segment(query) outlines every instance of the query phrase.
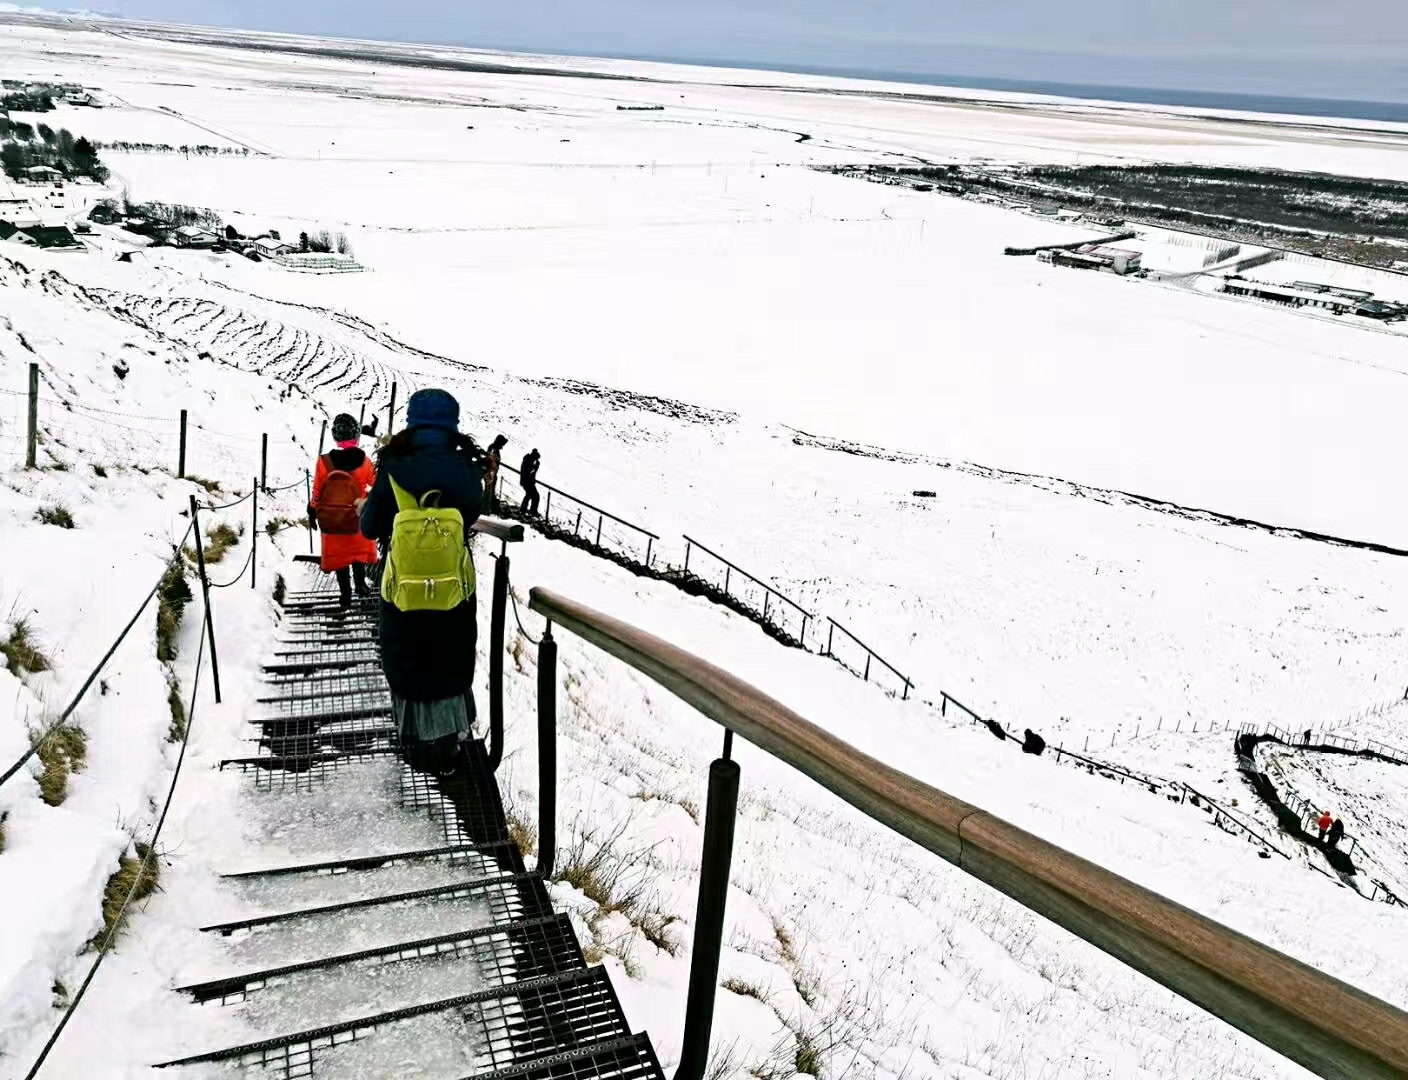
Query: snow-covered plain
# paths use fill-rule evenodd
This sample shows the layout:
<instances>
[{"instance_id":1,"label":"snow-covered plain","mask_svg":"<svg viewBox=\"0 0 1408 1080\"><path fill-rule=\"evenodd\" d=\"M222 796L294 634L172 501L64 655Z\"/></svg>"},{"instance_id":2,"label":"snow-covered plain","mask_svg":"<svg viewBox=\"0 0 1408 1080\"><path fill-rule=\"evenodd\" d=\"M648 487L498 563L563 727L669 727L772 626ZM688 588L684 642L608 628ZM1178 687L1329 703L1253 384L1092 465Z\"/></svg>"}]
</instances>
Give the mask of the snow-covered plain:
<instances>
[{"instance_id":1,"label":"snow-covered plain","mask_svg":"<svg viewBox=\"0 0 1408 1080\"><path fill-rule=\"evenodd\" d=\"M1403 560L1154 511L1101 493L1114 488L1270 522L1408 547L1408 523L1394 495L1408 359L1395 335L1155 283L1077 274L1001 255L1002 246L1084 236L1081 227L823 174L807 165L896 160L1190 160L1408 177L1408 133L1007 100L999 106L860 95L879 88L786 76L784 91L683 71L674 83L470 74L144 40L120 34L3 25L6 77L71 79L101 89L104 110L64 109L56 121L94 139L248 146L247 159L109 154L115 185L135 198L210 206L242 228L346 230L370 273L322 278L214 255L155 250L115 264L128 240L102 229L85 257L13 253L25 268L0 263L0 390L19 391L31 356L82 410L46 413L46 454L70 469L8 476L2 566L60 663L24 688L0 673L0 747L23 749L25 711L63 702L158 574L190 487L159 473L92 475L91 464L172 465L174 413L187 406L197 427L191 470L245 491L267 430L274 484L296 481L317 439L315 416L437 382L461 396L469 429L544 449L544 478L663 534L661 558L678 563L687 532L857 632L934 699L942 689L1011 727L1116 755L1150 725L1201 725L1189 749L1203 782L1238 794L1227 723L1331 728L1402 692ZM1301 1077L1300 1071L845 810L827 796L745 749L745 801L725 972L763 995L723 994L717 1045L736 1045L737 1071L788 1058L798 1031L834 1041L828 1076ZM896 703L825 661L777 647L739 618L536 539L514 558L517 584L544 584L650 628L738 672L867 751L1402 1006L1408 999L1404 911L1368 902L1300 864L1267 859L1186 807L1028 757L918 702ZM143 646L113 668L119 706L91 705L92 764L57 811L14 780L0 878L17 903L0 952L0 1052L24 1062L43 1040L54 978L72 985L105 875L166 777L164 675ZM220 826L239 794L207 770L239 737L269 619L264 595L236 589L217 600L229 705L202 713L168 836L168 880L98 981L54 1061L55 1075L127 1075L188 1048L189 1007L167 991L199 957L192 929L213 915L213 874L249 857ZM641 856L659 904L687 942L704 770L717 732L621 667L569 641L563 822ZM613 963L630 1019L677 1053L687 958L660 954L631 928L582 919ZM533 815L531 649L511 665L508 795ZM79 523L72 536L29 520L47 500L66 500ZM14 469L19 397L0 396L0 451ZM1127 763L1175 777L1183 748L1174 747ZM264 581L304 540L294 530L260 563ZM65 574L38 575L63 542ZM66 849L65 877L35 870ZM115 1058L111 1032L142 1029ZM270 512L297 515L296 490Z\"/></svg>"}]
</instances>

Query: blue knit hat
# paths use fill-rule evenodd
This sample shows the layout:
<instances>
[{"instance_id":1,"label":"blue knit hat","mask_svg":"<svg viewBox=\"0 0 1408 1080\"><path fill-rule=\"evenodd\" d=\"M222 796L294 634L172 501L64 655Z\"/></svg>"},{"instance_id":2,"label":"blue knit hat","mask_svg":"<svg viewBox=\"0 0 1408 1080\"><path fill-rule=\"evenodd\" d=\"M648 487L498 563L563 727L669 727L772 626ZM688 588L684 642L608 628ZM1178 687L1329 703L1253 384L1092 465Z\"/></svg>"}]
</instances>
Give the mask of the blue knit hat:
<instances>
[{"instance_id":1,"label":"blue knit hat","mask_svg":"<svg viewBox=\"0 0 1408 1080\"><path fill-rule=\"evenodd\" d=\"M446 391L439 389L425 389L414 392L408 401L406 423L408 428L421 427L432 427L456 431L458 427L459 405L455 398Z\"/></svg>"}]
</instances>

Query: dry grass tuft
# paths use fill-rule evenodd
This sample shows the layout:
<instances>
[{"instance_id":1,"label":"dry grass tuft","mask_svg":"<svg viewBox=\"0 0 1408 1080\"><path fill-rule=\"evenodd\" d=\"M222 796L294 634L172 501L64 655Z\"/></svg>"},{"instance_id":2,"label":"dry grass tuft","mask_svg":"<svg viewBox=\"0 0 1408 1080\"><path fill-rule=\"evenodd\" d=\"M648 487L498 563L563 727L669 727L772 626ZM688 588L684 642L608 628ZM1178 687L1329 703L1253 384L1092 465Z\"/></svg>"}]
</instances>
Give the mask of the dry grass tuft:
<instances>
[{"instance_id":1,"label":"dry grass tuft","mask_svg":"<svg viewBox=\"0 0 1408 1080\"><path fill-rule=\"evenodd\" d=\"M159 588L159 604L156 625L156 657L164 663L171 663L176 657L178 652L177 637L186 605L194 596L186 580L185 569L180 560L173 557Z\"/></svg>"},{"instance_id":2,"label":"dry grass tuft","mask_svg":"<svg viewBox=\"0 0 1408 1080\"><path fill-rule=\"evenodd\" d=\"M208 479L193 475L187 475L185 479L201 487L208 493L213 495L220 493L222 489L219 481Z\"/></svg>"},{"instance_id":3,"label":"dry grass tuft","mask_svg":"<svg viewBox=\"0 0 1408 1080\"><path fill-rule=\"evenodd\" d=\"M822 1051L816 1042L805 1032L796 1032L795 1070L799 1074L820 1077L822 1065Z\"/></svg>"},{"instance_id":4,"label":"dry grass tuft","mask_svg":"<svg viewBox=\"0 0 1408 1080\"><path fill-rule=\"evenodd\" d=\"M721 984L723 989L740 996L750 997L765 1003L769 1000L763 987L736 977L730 977Z\"/></svg>"},{"instance_id":5,"label":"dry grass tuft","mask_svg":"<svg viewBox=\"0 0 1408 1080\"><path fill-rule=\"evenodd\" d=\"M56 504L51 506L43 506L36 511L35 519L44 524L71 530L76 526L71 512L61 504Z\"/></svg>"},{"instance_id":6,"label":"dry grass tuft","mask_svg":"<svg viewBox=\"0 0 1408 1080\"><path fill-rule=\"evenodd\" d=\"M43 767L38 781L43 802L51 806L60 806L66 798L68 781L71 774L82 770L86 760L87 744L86 735L78 726L62 725L50 731L47 737L40 735L34 736L35 754Z\"/></svg>"},{"instance_id":7,"label":"dry grass tuft","mask_svg":"<svg viewBox=\"0 0 1408 1080\"><path fill-rule=\"evenodd\" d=\"M180 686L173 674L168 673L169 686L168 701L171 717L167 738L168 742L179 743L185 739L187 732L187 716L180 690Z\"/></svg>"},{"instance_id":8,"label":"dry grass tuft","mask_svg":"<svg viewBox=\"0 0 1408 1080\"><path fill-rule=\"evenodd\" d=\"M6 839L6 823L8 816L8 811L0 811L0 853L4 852Z\"/></svg>"},{"instance_id":9,"label":"dry grass tuft","mask_svg":"<svg viewBox=\"0 0 1408 1080\"><path fill-rule=\"evenodd\" d=\"M35 639L33 628L27 619L21 618L13 622L8 639L0 642L0 656L4 657L11 673L18 677L25 674L41 673L51 669L52 663Z\"/></svg>"},{"instance_id":10,"label":"dry grass tuft","mask_svg":"<svg viewBox=\"0 0 1408 1080\"><path fill-rule=\"evenodd\" d=\"M121 932L129 911L129 901L134 902L147 898L155 892L159 884L159 865L149 845L135 843L135 856L124 855L120 858L118 870L109 880L104 890L102 909L104 928L86 944L89 950L97 950L114 941Z\"/></svg>"},{"instance_id":11,"label":"dry grass tuft","mask_svg":"<svg viewBox=\"0 0 1408 1080\"><path fill-rule=\"evenodd\" d=\"M537 846L538 834L536 827L511 810L505 813L510 838L522 856L527 857L535 851Z\"/></svg>"}]
</instances>

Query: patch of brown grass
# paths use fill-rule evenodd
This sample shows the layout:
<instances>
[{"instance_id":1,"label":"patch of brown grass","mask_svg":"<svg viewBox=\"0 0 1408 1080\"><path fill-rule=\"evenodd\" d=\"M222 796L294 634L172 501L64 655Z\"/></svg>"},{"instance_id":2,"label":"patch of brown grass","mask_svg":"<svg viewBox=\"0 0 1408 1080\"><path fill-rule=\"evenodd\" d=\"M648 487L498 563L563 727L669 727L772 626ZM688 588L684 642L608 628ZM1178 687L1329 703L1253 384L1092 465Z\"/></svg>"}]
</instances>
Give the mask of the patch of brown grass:
<instances>
[{"instance_id":1,"label":"patch of brown grass","mask_svg":"<svg viewBox=\"0 0 1408 1080\"><path fill-rule=\"evenodd\" d=\"M86 734L77 726L61 725L47 734L34 736L35 754L43 767L38 781L42 800L51 807L61 805L66 798L68 781L72 773L82 771L86 760L87 745Z\"/></svg>"},{"instance_id":2,"label":"patch of brown grass","mask_svg":"<svg viewBox=\"0 0 1408 1080\"><path fill-rule=\"evenodd\" d=\"M135 856L125 855L120 858L118 871L108 880L104 890L102 905L104 928L87 943L87 949L96 950L112 943L120 935L129 913L131 904L146 898L155 892L159 884L159 867L157 859L148 844L135 843Z\"/></svg>"},{"instance_id":3,"label":"patch of brown grass","mask_svg":"<svg viewBox=\"0 0 1408 1080\"><path fill-rule=\"evenodd\" d=\"M27 674L40 673L51 669L52 663L35 638L33 628L27 619L21 618L14 621L8 639L0 642L0 653L6 660L10 672L17 677Z\"/></svg>"}]
</instances>

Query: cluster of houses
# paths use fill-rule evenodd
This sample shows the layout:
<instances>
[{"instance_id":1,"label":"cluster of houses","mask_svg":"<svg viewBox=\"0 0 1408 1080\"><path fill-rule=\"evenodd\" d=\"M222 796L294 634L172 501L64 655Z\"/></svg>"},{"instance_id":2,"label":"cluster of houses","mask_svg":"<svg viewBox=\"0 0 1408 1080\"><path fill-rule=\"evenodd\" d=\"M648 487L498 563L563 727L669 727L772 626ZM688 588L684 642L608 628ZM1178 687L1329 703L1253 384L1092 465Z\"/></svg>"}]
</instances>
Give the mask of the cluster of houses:
<instances>
[{"instance_id":1,"label":"cluster of houses","mask_svg":"<svg viewBox=\"0 0 1408 1080\"><path fill-rule=\"evenodd\" d=\"M1408 317L1408 304L1375 299L1373 292L1303 281L1281 284L1256 281L1231 274L1223 280L1220 291L1225 294L1246 297L1297 308L1311 308L1330 312L1337 315L1348 314L1384 321L1397 321Z\"/></svg>"},{"instance_id":2,"label":"cluster of houses","mask_svg":"<svg viewBox=\"0 0 1408 1080\"><path fill-rule=\"evenodd\" d=\"M30 199L0 191L0 243L7 243L50 251L80 252L87 249L67 226L53 226L45 225Z\"/></svg>"},{"instance_id":3,"label":"cluster of houses","mask_svg":"<svg viewBox=\"0 0 1408 1080\"><path fill-rule=\"evenodd\" d=\"M70 83L53 84L43 83L27 83L21 80L0 80L0 89L7 94L17 94L38 100L46 97L53 101L64 101L71 105L87 107L102 107L92 94L81 85Z\"/></svg>"}]
</instances>

